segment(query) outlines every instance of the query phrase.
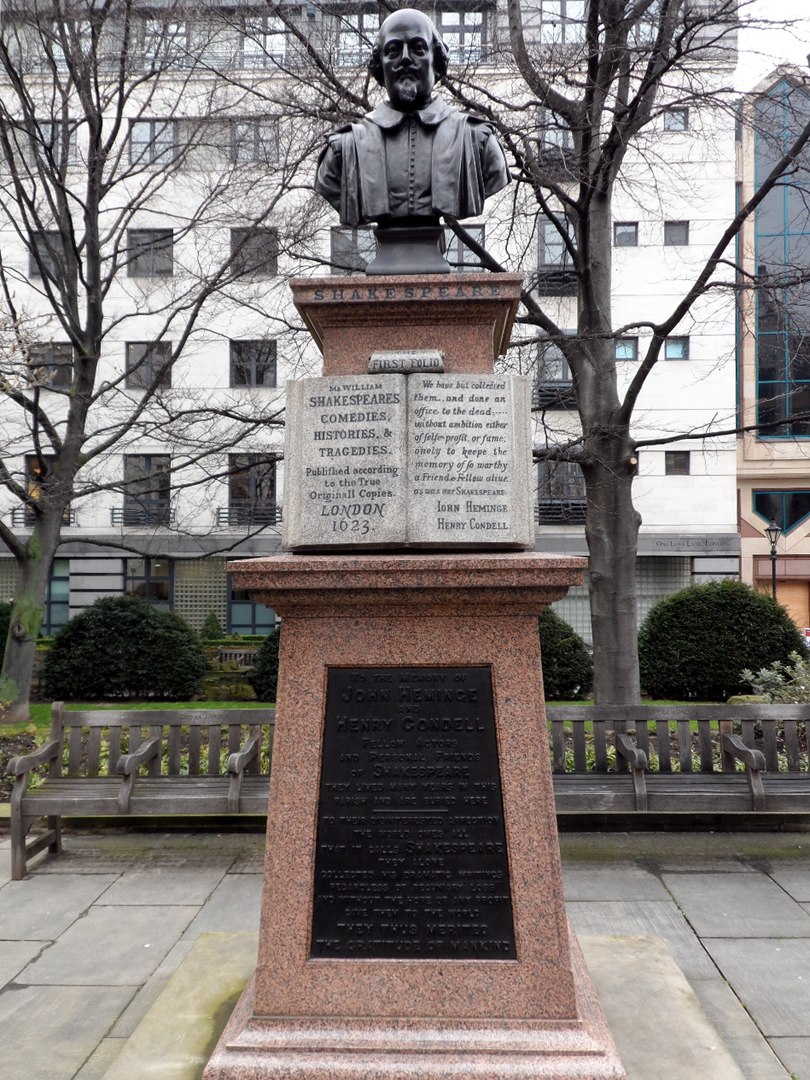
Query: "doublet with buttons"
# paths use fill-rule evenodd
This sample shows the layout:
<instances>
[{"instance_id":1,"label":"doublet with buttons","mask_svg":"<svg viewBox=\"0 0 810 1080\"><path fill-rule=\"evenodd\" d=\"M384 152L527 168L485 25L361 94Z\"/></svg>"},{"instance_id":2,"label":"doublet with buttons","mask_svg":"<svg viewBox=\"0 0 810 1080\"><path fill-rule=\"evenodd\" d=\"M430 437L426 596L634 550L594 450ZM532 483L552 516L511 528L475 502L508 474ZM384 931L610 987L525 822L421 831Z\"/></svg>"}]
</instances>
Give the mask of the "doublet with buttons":
<instances>
[{"instance_id":1,"label":"doublet with buttons","mask_svg":"<svg viewBox=\"0 0 810 1080\"><path fill-rule=\"evenodd\" d=\"M327 144L319 158L315 187L339 212L342 224L353 227L367 222L401 218L434 218L442 214L460 218L476 216L482 212L484 199L504 187L510 179L503 152L488 122L453 109L437 96L424 108L413 113L402 113L385 102L364 118L327 136Z\"/></svg>"}]
</instances>

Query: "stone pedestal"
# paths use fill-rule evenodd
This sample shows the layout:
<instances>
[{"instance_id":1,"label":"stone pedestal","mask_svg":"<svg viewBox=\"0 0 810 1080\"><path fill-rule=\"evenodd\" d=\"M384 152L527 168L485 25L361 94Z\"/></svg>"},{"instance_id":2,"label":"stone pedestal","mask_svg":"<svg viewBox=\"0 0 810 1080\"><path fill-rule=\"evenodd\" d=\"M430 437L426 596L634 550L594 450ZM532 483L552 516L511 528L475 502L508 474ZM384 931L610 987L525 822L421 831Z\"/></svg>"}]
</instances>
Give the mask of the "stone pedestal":
<instances>
[{"instance_id":1,"label":"stone pedestal","mask_svg":"<svg viewBox=\"0 0 810 1080\"><path fill-rule=\"evenodd\" d=\"M371 354L380 350L430 349L443 352L446 373L491 373L494 359L506 350L519 301L523 274L462 273L448 276L422 275L368 277L357 276L294 279L290 284L295 305L324 356L323 376L366 374Z\"/></svg>"},{"instance_id":2,"label":"stone pedestal","mask_svg":"<svg viewBox=\"0 0 810 1080\"><path fill-rule=\"evenodd\" d=\"M537 613L580 581L584 561L533 553L477 553L464 555L282 555L230 565L236 584L284 616L258 967L204 1074L205 1080L619 1080L625 1076L565 917L543 698ZM354 924L342 924L343 946L359 950L335 960L318 948L313 930L327 688L334 671L391 670L394 686L422 668L440 683L473 668L490 681L501 800L487 794L485 811L504 835L511 915L505 958L492 958L475 934L485 932L487 879L472 878L481 892L480 911L452 912L453 891L443 899L446 911L429 916L450 947L457 932L470 936L473 958L363 954L365 934L380 938L412 931L379 921L387 917L360 898ZM454 836L415 845L391 841L392 879L402 887L406 867L435 851L434 869L413 877L413 911L425 904L441 908L442 898L434 883L453 865ZM381 775L420 775L421 742L401 744L408 770ZM380 704L380 716L393 716L404 729L420 724L418 707L404 720L395 705ZM435 714L437 729L455 730L465 721L448 705L446 718ZM475 806L477 785L450 785L445 789ZM418 894L428 881L429 901ZM352 723L331 715L329 724Z\"/></svg>"}]
</instances>

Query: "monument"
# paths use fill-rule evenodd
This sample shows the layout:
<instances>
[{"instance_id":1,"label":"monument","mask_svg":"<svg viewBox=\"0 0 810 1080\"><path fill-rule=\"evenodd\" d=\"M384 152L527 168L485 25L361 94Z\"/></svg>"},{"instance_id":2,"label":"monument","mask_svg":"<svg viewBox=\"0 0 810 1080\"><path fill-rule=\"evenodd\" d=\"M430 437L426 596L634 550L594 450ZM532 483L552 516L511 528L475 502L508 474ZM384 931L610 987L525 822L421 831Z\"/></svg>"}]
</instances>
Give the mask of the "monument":
<instances>
[{"instance_id":1,"label":"monument","mask_svg":"<svg viewBox=\"0 0 810 1080\"><path fill-rule=\"evenodd\" d=\"M444 279L436 238L448 174L435 160L446 152L433 76L447 55L431 22L418 12L402 11L384 21L371 65L380 67L395 120L376 111L363 123L332 136L319 166L318 187L341 211L377 221L381 255L414 271L390 276L302 279L291 283L296 306L323 353L323 377L288 384L284 554L231 564L234 582L283 616L258 965L204 1073L205 1080L503 1080L624 1080L625 1076L565 913L542 688L537 613L582 578L583 560L537 554L533 548L528 381L494 373L493 360L506 347L519 296L520 275L466 274ZM467 200L497 189L485 178L477 196L468 189L468 172L493 177L500 152L485 124L459 116L449 121L462 143L453 175ZM388 203L366 202L365 151L392 133L385 152ZM420 167L411 171L409 154L415 145Z\"/></svg>"}]
</instances>

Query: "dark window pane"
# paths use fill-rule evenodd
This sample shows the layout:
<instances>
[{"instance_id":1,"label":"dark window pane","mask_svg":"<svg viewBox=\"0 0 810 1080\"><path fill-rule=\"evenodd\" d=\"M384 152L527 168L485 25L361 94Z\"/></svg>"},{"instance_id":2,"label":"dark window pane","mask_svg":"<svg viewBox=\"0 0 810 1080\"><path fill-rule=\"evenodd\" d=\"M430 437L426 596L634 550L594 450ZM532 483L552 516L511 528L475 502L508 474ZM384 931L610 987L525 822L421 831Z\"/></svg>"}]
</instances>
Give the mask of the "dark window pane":
<instances>
[{"instance_id":1,"label":"dark window pane","mask_svg":"<svg viewBox=\"0 0 810 1080\"><path fill-rule=\"evenodd\" d=\"M616 222L614 225L614 243L615 247L638 246L638 223L634 222Z\"/></svg>"},{"instance_id":2,"label":"dark window pane","mask_svg":"<svg viewBox=\"0 0 810 1080\"><path fill-rule=\"evenodd\" d=\"M259 277L274 276L278 273L278 234L276 229L267 227L251 229L231 229L231 250L234 272L239 275L250 275Z\"/></svg>"},{"instance_id":3,"label":"dark window pane","mask_svg":"<svg viewBox=\"0 0 810 1080\"><path fill-rule=\"evenodd\" d=\"M666 221L664 224L664 244L668 246L681 246L688 245L689 241L689 221Z\"/></svg>"},{"instance_id":4,"label":"dark window pane","mask_svg":"<svg viewBox=\"0 0 810 1080\"><path fill-rule=\"evenodd\" d=\"M681 476L690 474L690 451L665 451L665 475L677 475Z\"/></svg>"},{"instance_id":5,"label":"dark window pane","mask_svg":"<svg viewBox=\"0 0 810 1080\"><path fill-rule=\"evenodd\" d=\"M683 132L688 130L688 108L682 107L673 107L664 112L664 130L668 131Z\"/></svg>"},{"instance_id":6,"label":"dark window pane","mask_svg":"<svg viewBox=\"0 0 810 1080\"><path fill-rule=\"evenodd\" d=\"M461 241L460 237L449 228L445 228L444 236L446 248L445 253L445 260L457 271L474 271L482 269L482 265L477 255ZM485 239L485 225L467 225L465 227L475 241L483 247Z\"/></svg>"},{"instance_id":7,"label":"dark window pane","mask_svg":"<svg viewBox=\"0 0 810 1080\"><path fill-rule=\"evenodd\" d=\"M73 371L73 349L70 344L60 343L51 343L44 345L31 345L28 350L31 379L32 383L52 389L69 389L72 383Z\"/></svg>"},{"instance_id":8,"label":"dark window pane","mask_svg":"<svg viewBox=\"0 0 810 1080\"><path fill-rule=\"evenodd\" d=\"M171 229L129 229L128 234L127 263L129 276L135 277L146 276L171 276L173 272L173 234Z\"/></svg>"},{"instance_id":9,"label":"dark window pane","mask_svg":"<svg viewBox=\"0 0 810 1080\"><path fill-rule=\"evenodd\" d=\"M783 335L767 334L760 336L757 344L758 362L758 375L761 380L783 379L785 371L785 340Z\"/></svg>"},{"instance_id":10,"label":"dark window pane","mask_svg":"<svg viewBox=\"0 0 810 1080\"><path fill-rule=\"evenodd\" d=\"M230 342L230 386L274 387L276 383L277 369L277 343L273 340L247 340Z\"/></svg>"},{"instance_id":11,"label":"dark window pane","mask_svg":"<svg viewBox=\"0 0 810 1080\"><path fill-rule=\"evenodd\" d=\"M355 272L364 272L368 263L377 255L377 246L374 232L368 227L355 228L333 227L330 234L330 273L339 275Z\"/></svg>"},{"instance_id":12,"label":"dark window pane","mask_svg":"<svg viewBox=\"0 0 810 1080\"><path fill-rule=\"evenodd\" d=\"M803 489L794 491L753 491L753 511L767 522L775 521L786 534L803 522L810 514L810 490Z\"/></svg>"},{"instance_id":13,"label":"dark window pane","mask_svg":"<svg viewBox=\"0 0 810 1080\"><path fill-rule=\"evenodd\" d=\"M171 384L171 367L163 368L172 358L172 343L163 341L150 343L131 342L126 344L126 387L132 389L151 389L156 383L163 388L169 388Z\"/></svg>"}]
</instances>

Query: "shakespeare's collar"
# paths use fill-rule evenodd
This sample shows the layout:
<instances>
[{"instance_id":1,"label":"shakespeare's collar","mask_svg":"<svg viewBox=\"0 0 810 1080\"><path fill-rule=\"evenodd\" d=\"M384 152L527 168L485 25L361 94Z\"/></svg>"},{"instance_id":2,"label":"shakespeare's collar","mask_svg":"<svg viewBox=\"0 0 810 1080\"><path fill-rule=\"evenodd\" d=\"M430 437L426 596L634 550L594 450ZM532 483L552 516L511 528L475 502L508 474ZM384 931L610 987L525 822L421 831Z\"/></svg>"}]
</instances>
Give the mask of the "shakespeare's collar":
<instances>
[{"instance_id":1,"label":"shakespeare's collar","mask_svg":"<svg viewBox=\"0 0 810 1080\"><path fill-rule=\"evenodd\" d=\"M408 114L395 109L387 102L382 102L371 113L367 114L366 119L371 121L381 128L386 129L392 129L400 125ZM417 110L415 114L424 126L436 126L440 123L453 111L444 100L437 96L433 98L425 108Z\"/></svg>"}]
</instances>

